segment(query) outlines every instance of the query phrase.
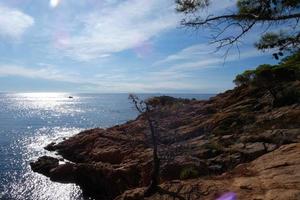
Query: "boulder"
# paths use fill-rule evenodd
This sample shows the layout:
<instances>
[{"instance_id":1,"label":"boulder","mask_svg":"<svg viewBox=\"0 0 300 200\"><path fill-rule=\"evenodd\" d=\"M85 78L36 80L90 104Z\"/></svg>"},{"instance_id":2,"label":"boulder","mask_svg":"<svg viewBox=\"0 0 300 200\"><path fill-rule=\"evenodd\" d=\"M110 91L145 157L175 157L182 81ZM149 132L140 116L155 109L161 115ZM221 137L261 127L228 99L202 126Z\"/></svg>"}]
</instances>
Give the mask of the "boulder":
<instances>
[{"instance_id":1,"label":"boulder","mask_svg":"<svg viewBox=\"0 0 300 200\"><path fill-rule=\"evenodd\" d=\"M43 156L39 158L38 159L38 160L30 163L31 169L35 172L41 173L42 174L46 176L50 176L50 171L55 168L59 165L59 160L56 158L51 157L47 156Z\"/></svg>"},{"instance_id":2,"label":"boulder","mask_svg":"<svg viewBox=\"0 0 300 200\"><path fill-rule=\"evenodd\" d=\"M245 147L242 151L246 157L247 159L251 160L260 156L264 154L265 152L266 154L266 148L264 144L265 143L259 142L255 142L257 143L246 143Z\"/></svg>"},{"instance_id":3,"label":"boulder","mask_svg":"<svg viewBox=\"0 0 300 200\"><path fill-rule=\"evenodd\" d=\"M55 144L57 143L53 142L44 147L45 150L51 151L55 151Z\"/></svg>"}]
</instances>

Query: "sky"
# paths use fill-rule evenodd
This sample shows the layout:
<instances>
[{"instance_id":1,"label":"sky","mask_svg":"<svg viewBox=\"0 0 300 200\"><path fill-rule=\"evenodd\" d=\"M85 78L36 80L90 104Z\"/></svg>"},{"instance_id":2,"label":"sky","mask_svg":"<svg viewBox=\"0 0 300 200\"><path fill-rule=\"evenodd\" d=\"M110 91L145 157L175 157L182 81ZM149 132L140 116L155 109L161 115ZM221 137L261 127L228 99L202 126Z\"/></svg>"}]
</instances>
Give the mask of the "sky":
<instances>
[{"instance_id":1,"label":"sky","mask_svg":"<svg viewBox=\"0 0 300 200\"><path fill-rule=\"evenodd\" d=\"M236 75L247 69L252 69L263 63L276 63L270 54L257 51L254 47L253 43L258 40L257 29L249 33L240 46L240 53L235 49L231 50L224 63L224 50L215 52L215 47L209 44L210 31L204 29L192 30L180 26L181 14L176 13L174 0L8 0L0 0L0 92L80 92L103 93L212 93L221 92L234 87L232 81ZM234 8L235 0L213 0L207 13L221 13Z\"/></svg>"}]
</instances>

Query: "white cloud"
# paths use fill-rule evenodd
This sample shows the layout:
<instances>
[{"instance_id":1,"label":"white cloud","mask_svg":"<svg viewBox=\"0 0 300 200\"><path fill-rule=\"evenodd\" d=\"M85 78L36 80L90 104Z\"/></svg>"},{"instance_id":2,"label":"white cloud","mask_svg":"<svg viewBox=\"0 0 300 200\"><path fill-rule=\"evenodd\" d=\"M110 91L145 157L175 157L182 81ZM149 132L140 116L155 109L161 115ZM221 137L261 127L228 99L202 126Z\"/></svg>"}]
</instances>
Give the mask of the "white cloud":
<instances>
[{"instance_id":1,"label":"white cloud","mask_svg":"<svg viewBox=\"0 0 300 200\"><path fill-rule=\"evenodd\" d=\"M28 28L34 24L34 19L30 16L16 9L10 8L0 5L0 36L7 37L15 38L19 38Z\"/></svg>"},{"instance_id":2,"label":"white cloud","mask_svg":"<svg viewBox=\"0 0 300 200\"><path fill-rule=\"evenodd\" d=\"M203 43L194 45L185 48L180 51L170 55L165 58L154 63L153 66L164 67L165 71L175 71L180 72L198 70L210 68L216 68L224 66L224 64L229 65L233 62L242 60L254 57L263 56L264 54L253 47L248 47L242 46L241 49L231 49L226 57L225 55L227 48L222 49L216 52L215 46Z\"/></svg>"},{"instance_id":3,"label":"white cloud","mask_svg":"<svg viewBox=\"0 0 300 200\"><path fill-rule=\"evenodd\" d=\"M177 26L179 19L174 9L174 2L171 0L164 1L158 0L129 0L127 1L123 1L115 5L108 4L98 11L79 17L79 22L77 21L75 27L79 27L75 34L66 39L58 41L61 45L66 55L81 60L89 60L101 57L110 54L139 46L140 45L161 33Z\"/></svg>"},{"instance_id":4,"label":"white cloud","mask_svg":"<svg viewBox=\"0 0 300 200\"><path fill-rule=\"evenodd\" d=\"M29 68L21 66L13 65L0 65L0 77L3 76L16 76L28 78L37 79L43 79L48 80L61 81L73 83L80 83L81 81L75 78L74 74L67 74L60 71L51 66L44 67L40 68Z\"/></svg>"},{"instance_id":5,"label":"white cloud","mask_svg":"<svg viewBox=\"0 0 300 200\"><path fill-rule=\"evenodd\" d=\"M188 60L188 58L182 63L171 65L173 66L169 69L176 70L185 70L183 71L212 68L216 68L224 66L224 64L230 65L230 63L237 61L239 61L250 58L264 55L260 52L254 49L255 50L248 50L239 54L237 53L233 54L229 54L226 58L223 54L208 54L201 56L196 60L191 59L191 61Z\"/></svg>"},{"instance_id":6,"label":"white cloud","mask_svg":"<svg viewBox=\"0 0 300 200\"><path fill-rule=\"evenodd\" d=\"M113 92L151 92L168 91L191 90L195 90L200 87L193 84L188 81L178 81L179 79L182 80L187 77L184 75L177 75L173 73L157 73L159 72L148 73L142 77L137 77L133 78L133 76L120 72L111 72L99 74L94 75L87 78L80 74L72 72L58 70L58 68L47 64L41 64L42 67L38 68L30 68L22 66L14 65L6 65L2 64L0 67L0 77L5 77L14 76L27 78L32 79L37 79L55 81L71 83L75 84L81 88L87 88L89 91L104 92L108 93Z\"/></svg>"},{"instance_id":7,"label":"white cloud","mask_svg":"<svg viewBox=\"0 0 300 200\"><path fill-rule=\"evenodd\" d=\"M182 50L178 52L168 56L162 60L158 61L153 64L155 66L159 66L172 62L177 62L185 60L198 59L202 56L202 57L213 53L214 50L213 49L214 47L210 45L206 44L196 44L198 45L193 45L183 49Z\"/></svg>"},{"instance_id":8,"label":"white cloud","mask_svg":"<svg viewBox=\"0 0 300 200\"><path fill-rule=\"evenodd\" d=\"M205 90L205 88L201 88L201 84L194 84L202 81L202 82L206 88L210 86L212 91L219 91L223 90L227 87L231 87L231 85L219 85L214 82L208 82L204 80L197 80L193 82L192 80L195 80L195 74L201 75L202 73L206 73L202 70L207 70L212 69L221 68L225 66L232 66L237 64L234 62L239 62L250 58L254 58L265 55L253 48L242 48L240 53L238 52L230 52L225 59L224 55L225 49L221 50L223 51L216 52L214 47L207 44L196 44L183 49L180 51L170 55L163 59L153 64L153 67L158 70L145 79L148 79L150 84L151 82L165 85L172 90L172 84L173 84L180 89L184 90L197 91L201 91ZM155 87L155 84L152 86Z\"/></svg>"},{"instance_id":9,"label":"white cloud","mask_svg":"<svg viewBox=\"0 0 300 200\"><path fill-rule=\"evenodd\" d=\"M213 91L217 91L218 86L214 83L208 84L200 84L202 80L195 79L194 73L182 73L181 69L177 70L163 70L152 72L141 72L137 75L129 72L130 71L112 70L107 72L97 73L93 75L85 75L72 70L61 70L61 67L54 66L40 62L38 69L37 67L32 68L16 65L0 64L0 77L21 77L30 79L47 80L57 82L73 83L74 87L74 91L78 90L79 91L100 92L107 93L116 93L125 92L123 93L133 92L137 93L140 92L151 93L160 92L178 92L182 91L186 92ZM211 91L207 89L211 87Z\"/></svg>"},{"instance_id":10,"label":"white cloud","mask_svg":"<svg viewBox=\"0 0 300 200\"><path fill-rule=\"evenodd\" d=\"M136 47L140 45L165 31L169 30L178 26L182 15L175 12L175 4L174 0L127 0L111 3L103 4L102 9L87 15L79 17L80 23L74 26L80 27L81 31L70 38L59 41L64 48L67 56L82 60L89 60L102 57L103 55L107 55ZM213 0L212 5L208 10L212 12L217 12L223 9L230 8L235 4L235 0L224 0L221 4L215 0Z\"/></svg>"},{"instance_id":11,"label":"white cloud","mask_svg":"<svg viewBox=\"0 0 300 200\"><path fill-rule=\"evenodd\" d=\"M132 92L137 93L141 92L146 93L151 93L169 91L190 91L192 90L197 91L198 88L199 90L199 85L196 85L187 81L167 80L159 80L158 82L156 77L150 76L152 77L147 77L143 79L132 80L129 78L131 77L125 78L129 80L119 80L111 79L106 82L107 81L100 80L95 84L93 88L89 88L91 89L98 92L105 92L109 93L112 92L121 93L119 92L130 93Z\"/></svg>"}]
</instances>

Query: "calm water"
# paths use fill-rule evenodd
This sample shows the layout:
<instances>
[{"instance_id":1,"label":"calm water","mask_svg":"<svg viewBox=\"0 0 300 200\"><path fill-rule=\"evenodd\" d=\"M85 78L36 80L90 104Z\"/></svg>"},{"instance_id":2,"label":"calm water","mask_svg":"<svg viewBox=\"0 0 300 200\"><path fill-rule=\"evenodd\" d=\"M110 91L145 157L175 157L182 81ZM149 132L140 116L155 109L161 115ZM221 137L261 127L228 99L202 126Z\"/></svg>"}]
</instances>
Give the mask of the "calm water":
<instances>
[{"instance_id":1,"label":"calm water","mask_svg":"<svg viewBox=\"0 0 300 200\"><path fill-rule=\"evenodd\" d=\"M127 98L128 94L78 94L56 93L24 93L6 94L0 93L0 199L12 199L57 200L82 199L81 194L81 190L76 185L55 183L43 176L32 172L28 163L42 155L55 155L44 150L43 147L54 141L60 141L63 137L68 137L88 128L99 127L107 127L127 121L136 117L136 113ZM206 99L213 95L193 95L172 95L170 96L189 98ZM143 94L142 98L153 96ZM72 95L74 98L67 98Z\"/></svg>"}]
</instances>

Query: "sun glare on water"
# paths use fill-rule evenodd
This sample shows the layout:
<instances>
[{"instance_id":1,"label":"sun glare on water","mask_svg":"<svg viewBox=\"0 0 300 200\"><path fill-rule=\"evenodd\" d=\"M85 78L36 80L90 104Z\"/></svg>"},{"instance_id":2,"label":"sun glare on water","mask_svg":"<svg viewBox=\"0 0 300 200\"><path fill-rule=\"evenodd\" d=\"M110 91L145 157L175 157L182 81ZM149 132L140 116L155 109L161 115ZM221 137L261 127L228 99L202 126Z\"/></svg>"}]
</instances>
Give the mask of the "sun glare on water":
<instances>
[{"instance_id":1,"label":"sun glare on water","mask_svg":"<svg viewBox=\"0 0 300 200\"><path fill-rule=\"evenodd\" d=\"M55 8L60 4L61 0L50 0L50 7Z\"/></svg>"},{"instance_id":2,"label":"sun glare on water","mask_svg":"<svg viewBox=\"0 0 300 200\"><path fill-rule=\"evenodd\" d=\"M78 103L79 97L72 98L68 98L72 95L68 93L17 93L13 95L15 100L13 104L12 105L17 108L23 110L29 110L32 112L38 112L42 113L47 112L52 112L56 114L72 114L82 112L81 110L76 108L76 104Z\"/></svg>"}]
</instances>

